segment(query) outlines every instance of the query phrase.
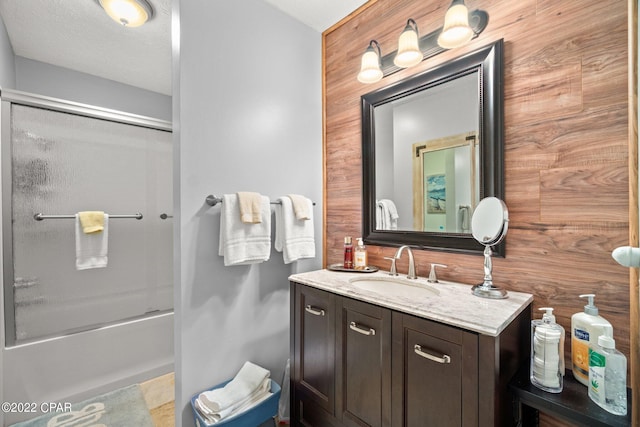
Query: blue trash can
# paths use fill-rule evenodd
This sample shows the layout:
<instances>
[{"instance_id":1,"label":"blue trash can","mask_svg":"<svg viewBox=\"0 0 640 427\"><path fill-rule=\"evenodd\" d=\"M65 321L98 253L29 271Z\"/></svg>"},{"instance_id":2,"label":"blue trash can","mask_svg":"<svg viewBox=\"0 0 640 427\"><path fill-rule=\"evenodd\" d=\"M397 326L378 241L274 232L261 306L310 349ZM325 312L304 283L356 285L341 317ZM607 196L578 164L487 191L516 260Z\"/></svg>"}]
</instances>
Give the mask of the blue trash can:
<instances>
[{"instance_id":1,"label":"blue trash can","mask_svg":"<svg viewBox=\"0 0 640 427\"><path fill-rule=\"evenodd\" d=\"M255 406L243 412L222 420L214 424L207 423L197 410L195 406L195 401L200 393L198 393L191 398L191 405L197 427L209 427L213 426L234 427L243 427L258 426L268 420L276 416L278 412L278 405L281 389L275 381L271 380L271 395L267 398ZM221 388L232 380L228 380L213 387L205 391Z\"/></svg>"}]
</instances>

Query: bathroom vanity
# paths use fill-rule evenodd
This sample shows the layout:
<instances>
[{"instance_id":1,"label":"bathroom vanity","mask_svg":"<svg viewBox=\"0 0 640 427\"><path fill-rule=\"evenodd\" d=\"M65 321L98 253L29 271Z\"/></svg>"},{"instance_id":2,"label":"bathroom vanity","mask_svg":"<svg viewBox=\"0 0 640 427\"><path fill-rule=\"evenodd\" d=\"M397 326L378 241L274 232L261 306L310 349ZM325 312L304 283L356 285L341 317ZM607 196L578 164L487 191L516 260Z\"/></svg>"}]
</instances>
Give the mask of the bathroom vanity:
<instances>
[{"instance_id":1,"label":"bathroom vanity","mask_svg":"<svg viewBox=\"0 0 640 427\"><path fill-rule=\"evenodd\" d=\"M383 272L363 274L319 270L290 276L291 290L291 416L293 425L325 427L330 426L479 426L512 425L514 418L512 400L507 391L508 380L528 358L532 295L510 291L508 299L495 300L479 298L471 294L471 286L443 281L431 285L426 279L408 280L401 275L394 278Z\"/></svg>"}]
</instances>

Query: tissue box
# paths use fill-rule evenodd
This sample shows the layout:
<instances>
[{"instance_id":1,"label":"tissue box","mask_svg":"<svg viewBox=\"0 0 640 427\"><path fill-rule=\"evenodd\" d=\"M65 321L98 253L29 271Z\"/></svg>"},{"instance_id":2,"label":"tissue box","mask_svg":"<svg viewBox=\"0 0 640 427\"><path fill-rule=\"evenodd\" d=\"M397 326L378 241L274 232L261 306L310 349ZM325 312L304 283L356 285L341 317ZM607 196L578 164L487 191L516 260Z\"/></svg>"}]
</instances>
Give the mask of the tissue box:
<instances>
[{"instance_id":1,"label":"tissue box","mask_svg":"<svg viewBox=\"0 0 640 427\"><path fill-rule=\"evenodd\" d=\"M258 426L269 419L275 417L278 412L278 405L281 389L275 381L271 380L271 391L272 395L255 406L246 411L228 418L224 419L219 422L212 424L207 423L197 410L195 406L195 401L200 393L198 393L191 398L191 405L197 427L223 426L226 427L239 427ZM232 380L228 380L213 387L207 390L212 390L223 387Z\"/></svg>"}]
</instances>

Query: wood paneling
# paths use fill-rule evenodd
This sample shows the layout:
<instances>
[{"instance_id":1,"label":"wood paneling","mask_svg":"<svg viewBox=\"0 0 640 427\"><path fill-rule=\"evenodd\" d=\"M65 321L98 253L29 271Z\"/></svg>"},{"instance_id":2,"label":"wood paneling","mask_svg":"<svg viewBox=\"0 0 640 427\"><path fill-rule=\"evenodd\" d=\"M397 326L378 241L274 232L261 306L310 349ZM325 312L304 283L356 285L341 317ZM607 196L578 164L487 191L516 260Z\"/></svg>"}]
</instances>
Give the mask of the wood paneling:
<instances>
[{"instance_id":1,"label":"wood paneling","mask_svg":"<svg viewBox=\"0 0 640 427\"><path fill-rule=\"evenodd\" d=\"M638 143L633 143L638 141L638 98L637 94L638 86L638 39L640 35L638 31L638 5L637 0L628 0L628 46L628 116L629 124L628 128L629 150L629 193L630 207L639 207L638 190ZM629 363L634 390L630 404L632 408L632 425L636 426L640 425L640 391L638 387L640 380L640 291L639 268L631 269L629 298L630 302L630 326L631 332L630 355ZM638 231L639 225L639 210L630 208L629 223L629 244L635 247L639 244Z\"/></svg>"},{"instance_id":2,"label":"wood paneling","mask_svg":"<svg viewBox=\"0 0 640 427\"><path fill-rule=\"evenodd\" d=\"M534 293L534 318L539 318L538 307L553 306L559 322L569 331L571 314L581 311L584 303L577 295L594 291L601 314L613 323L616 344L628 357L630 353L629 298L629 269L616 264L609 255L615 247L629 244L629 142L627 2L616 0L466 0L469 9L484 9L491 15L487 29L467 46L444 53L368 86L356 81L360 57L371 38L379 41L384 54L396 49L397 38L408 18L415 19L423 35L439 27L451 0L378 0L375 4L324 34L325 62L325 264L341 262L343 237L361 235L361 151L360 96L504 37L505 43L505 199L510 211L506 258L494 260L494 281L506 289ZM432 261L449 265L438 273L442 279L473 283L482 282L482 258L477 256L415 250L419 275L426 276ZM393 255L396 248L369 246L369 262L387 271L390 263L382 258ZM398 266L400 272L406 272L406 258ZM566 340L566 357L570 356L570 339Z\"/></svg>"}]
</instances>

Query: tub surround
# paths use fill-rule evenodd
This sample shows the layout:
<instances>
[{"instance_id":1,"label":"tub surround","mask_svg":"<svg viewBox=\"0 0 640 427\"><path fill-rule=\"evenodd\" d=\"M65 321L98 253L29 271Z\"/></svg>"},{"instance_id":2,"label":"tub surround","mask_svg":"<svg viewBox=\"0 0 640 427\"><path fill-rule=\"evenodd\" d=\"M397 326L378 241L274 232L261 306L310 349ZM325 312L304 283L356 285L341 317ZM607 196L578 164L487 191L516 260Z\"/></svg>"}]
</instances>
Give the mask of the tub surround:
<instances>
[{"instance_id":1,"label":"tub surround","mask_svg":"<svg viewBox=\"0 0 640 427\"><path fill-rule=\"evenodd\" d=\"M497 336L534 300L531 294L510 291L507 299L485 299L474 296L471 292L472 285L443 281L436 283L428 283L426 279L420 277L412 282L418 285L424 285L439 292L439 295L429 296L419 300L391 294L383 294L358 288L350 281L356 278L390 278L389 273L384 271L365 274L361 273L337 272L324 269L291 275L288 280L351 298L363 301L409 314L493 337Z\"/></svg>"}]
</instances>

